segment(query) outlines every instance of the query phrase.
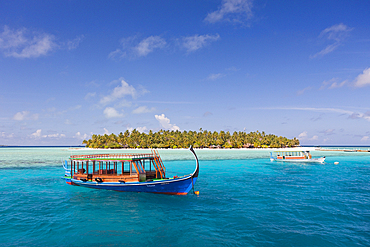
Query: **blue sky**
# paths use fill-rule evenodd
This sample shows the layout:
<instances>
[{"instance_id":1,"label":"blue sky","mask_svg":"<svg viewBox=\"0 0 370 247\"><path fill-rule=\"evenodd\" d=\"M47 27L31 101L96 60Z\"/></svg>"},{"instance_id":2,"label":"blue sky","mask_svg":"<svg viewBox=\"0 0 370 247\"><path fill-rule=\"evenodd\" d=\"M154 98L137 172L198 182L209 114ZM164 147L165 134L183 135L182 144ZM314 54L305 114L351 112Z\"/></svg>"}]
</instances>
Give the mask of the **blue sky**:
<instances>
[{"instance_id":1,"label":"blue sky","mask_svg":"<svg viewBox=\"0 0 370 247\"><path fill-rule=\"evenodd\" d=\"M326 145L337 144L370 145L370 27L370 1L276 1L264 0L144 1L0 1L0 145L78 145L93 134L107 134L136 129L145 132L163 129L226 131L260 131L290 138L298 137L302 144Z\"/></svg>"}]
</instances>

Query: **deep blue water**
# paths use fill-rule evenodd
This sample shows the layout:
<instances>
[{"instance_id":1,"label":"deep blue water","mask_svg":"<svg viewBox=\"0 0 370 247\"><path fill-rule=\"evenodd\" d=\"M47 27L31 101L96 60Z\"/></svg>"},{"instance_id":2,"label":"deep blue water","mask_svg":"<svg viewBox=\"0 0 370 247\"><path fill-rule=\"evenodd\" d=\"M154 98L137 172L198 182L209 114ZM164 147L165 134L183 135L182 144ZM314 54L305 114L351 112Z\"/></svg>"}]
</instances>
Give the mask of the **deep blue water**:
<instances>
[{"instance_id":1,"label":"deep blue water","mask_svg":"<svg viewBox=\"0 0 370 247\"><path fill-rule=\"evenodd\" d=\"M195 190L200 190L200 195L175 196L140 193L127 193L89 189L67 185L60 177L64 175L61 160L68 157L72 151L65 148L44 149L40 148L10 148L0 150L0 246L199 246L370 246L370 154L356 154L340 152L326 153L327 159L325 164L312 164L278 163L270 162L268 152L239 151L239 157L233 152L234 159L229 158L229 152L213 150L211 154L197 150L200 160L200 171ZM173 159L169 153L160 151L168 172L168 176L186 174L194 169L195 163L184 154L177 155L178 159Z\"/></svg>"}]
</instances>

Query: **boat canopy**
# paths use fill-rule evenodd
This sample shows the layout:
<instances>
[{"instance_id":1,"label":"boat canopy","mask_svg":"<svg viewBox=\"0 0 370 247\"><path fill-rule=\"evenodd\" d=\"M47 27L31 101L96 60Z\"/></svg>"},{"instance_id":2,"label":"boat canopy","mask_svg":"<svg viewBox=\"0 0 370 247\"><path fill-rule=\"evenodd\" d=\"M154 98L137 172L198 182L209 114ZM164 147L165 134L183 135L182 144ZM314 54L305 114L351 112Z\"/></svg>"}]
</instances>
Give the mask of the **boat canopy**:
<instances>
[{"instance_id":1,"label":"boat canopy","mask_svg":"<svg viewBox=\"0 0 370 247\"><path fill-rule=\"evenodd\" d=\"M289 156L301 156L305 154L309 154L311 152L309 151L302 150L300 151L294 150L296 151L273 151L275 154Z\"/></svg>"},{"instance_id":2,"label":"boat canopy","mask_svg":"<svg viewBox=\"0 0 370 247\"><path fill-rule=\"evenodd\" d=\"M123 181L145 181L148 179L163 179L166 177L164 165L157 151L153 150L152 153L142 154L102 154L80 155L74 155L70 156L70 175L79 179L81 178L91 180L95 177L101 178L107 181L119 179Z\"/></svg>"},{"instance_id":3,"label":"boat canopy","mask_svg":"<svg viewBox=\"0 0 370 247\"><path fill-rule=\"evenodd\" d=\"M289 157L291 159L311 159L312 157L310 153L310 151L300 150L295 150L293 151L274 151L274 155L275 154L277 159L284 159ZM272 156L272 152L271 154L271 158L273 158Z\"/></svg>"}]
</instances>

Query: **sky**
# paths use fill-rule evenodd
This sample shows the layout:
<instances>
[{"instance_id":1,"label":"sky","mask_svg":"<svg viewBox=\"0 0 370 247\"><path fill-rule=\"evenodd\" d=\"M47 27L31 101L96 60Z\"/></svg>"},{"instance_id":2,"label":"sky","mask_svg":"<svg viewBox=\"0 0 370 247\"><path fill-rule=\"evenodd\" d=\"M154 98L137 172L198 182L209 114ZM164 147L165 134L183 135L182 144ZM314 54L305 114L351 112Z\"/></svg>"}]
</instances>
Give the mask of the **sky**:
<instances>
[{"instance_id":1,"label":"sky","mask_svg":"<svg viewBox=\"0 0 370 247\"><path fill-rule=\"evenodd\" d=\"M290 138L297 137L302 145L370 145L370 0L348 1L337 0L311 1L249 0L212 0L144 1L140 0L110 1L57 0L53 1L0 1L0 145L80 145L93 134L116 134L135 129L141 132L165 130L196 131L200 129L211 131L258 131Z\"/></svg>"}]
</instances>

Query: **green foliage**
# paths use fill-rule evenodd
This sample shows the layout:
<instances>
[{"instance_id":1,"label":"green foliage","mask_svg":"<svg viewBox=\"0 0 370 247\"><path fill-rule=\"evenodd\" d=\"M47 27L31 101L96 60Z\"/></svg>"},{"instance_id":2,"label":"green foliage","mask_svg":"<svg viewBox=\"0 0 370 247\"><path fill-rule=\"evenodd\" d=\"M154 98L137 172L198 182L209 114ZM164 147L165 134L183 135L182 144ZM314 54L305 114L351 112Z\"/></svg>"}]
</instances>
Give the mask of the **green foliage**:
<instances>
[{"instance_id":1,"label":"green foliage","mask_svg":"<svg viewBox=\"0 0 370 247\"><path fill-rule=\"evenodd\" d=\"M154 148L187 148L191 145L195 148L210 148L214 147L223 148L231 148L254 147L265 148L269 147L274 148L291 147L299 145L299 140L295 138L291 139L284 137L271 134L266 135L264 131L260 132L259 131L247 133L243 132L235 132L231 135L228 131L213 132L201 129L198 131L182 131L184 132L176 131L162 130L155 132L149 131L149 134L141 133L135 129L131 132L128 131L122 132L117 136L113 133L109 135L92 135L91 139L82 141L88 148Z\"/></svg>"}]
</instances>

